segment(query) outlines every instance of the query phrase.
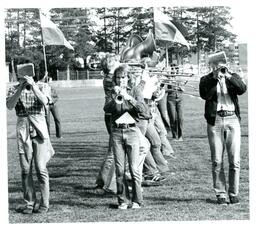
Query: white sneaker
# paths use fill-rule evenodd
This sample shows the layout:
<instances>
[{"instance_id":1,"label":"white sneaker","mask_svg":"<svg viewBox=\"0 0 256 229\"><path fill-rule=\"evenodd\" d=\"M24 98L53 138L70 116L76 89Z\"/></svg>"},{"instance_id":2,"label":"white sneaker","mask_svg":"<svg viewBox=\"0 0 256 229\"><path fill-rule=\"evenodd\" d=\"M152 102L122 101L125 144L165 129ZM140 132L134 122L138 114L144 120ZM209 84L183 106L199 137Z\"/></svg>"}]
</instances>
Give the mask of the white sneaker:
<instances>
[{"instance_id":1,"label":"white sneaker","mask_svg":"<svg viewBox=\"0 0 256 229\"><path fill-rule=\"evenodd\" d=\"M133 202L131 208L132 209L140 209L142 207L137 203Z\"/></svg>"},{"instance_id":2,"label":"white sneaker","mask_svg":"<svg viewBox=\"0 0 256 229\"><path fill-rule=\"evenodd\" d=\"M128 208L128 204L127 203L123 203L119 205L118 208L118 209L122 210L126 210Z\"/></svg>"}]
</instances>

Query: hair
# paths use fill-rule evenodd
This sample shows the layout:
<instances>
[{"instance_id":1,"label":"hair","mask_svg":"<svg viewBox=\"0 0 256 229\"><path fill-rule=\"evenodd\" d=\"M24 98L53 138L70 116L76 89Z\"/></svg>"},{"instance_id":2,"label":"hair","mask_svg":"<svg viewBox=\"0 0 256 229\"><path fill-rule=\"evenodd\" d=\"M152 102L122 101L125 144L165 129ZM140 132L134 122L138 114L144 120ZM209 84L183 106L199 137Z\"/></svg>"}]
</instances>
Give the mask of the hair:
<instances>
[{"instance_id":1,"label":"hair","mask_svg":"<svg viewBox=\"0 0 256 229\"><path fill-rule=\"evenodd\" d=\"M110 71L111 70L109 65L109 61L117 61L117 56L114 54L108 53L101 61L101 67L105 75L108 75Z\"/></svg>"},{"instance_id":2,"label":"hair","mask_svg":"<svg viewBox=\"0 0 256 229\"><path fill-rule=\"evenodd\" d=\"M119 73L126 72L128 71L128 66L125 64L123 64L121 65L115 69L113 76L113 78L112 78L114 83L116 84L116 78Z\"/></svg>"}]
</instances>

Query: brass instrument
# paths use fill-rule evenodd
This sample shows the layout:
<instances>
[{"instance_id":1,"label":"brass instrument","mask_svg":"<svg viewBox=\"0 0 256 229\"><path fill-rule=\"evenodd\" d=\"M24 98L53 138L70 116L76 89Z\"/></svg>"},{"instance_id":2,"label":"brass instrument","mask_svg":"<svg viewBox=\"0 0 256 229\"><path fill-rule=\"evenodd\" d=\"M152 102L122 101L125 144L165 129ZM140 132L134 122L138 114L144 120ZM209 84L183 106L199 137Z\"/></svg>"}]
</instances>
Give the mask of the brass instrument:
<instances>
[{"instance_id":1,"label":"brass instrument","mask_svg":"<svg viewBox=\"0 0 256 229\"><path fill-rule=\"evenodd\" d=\"M117 104L121 104L125 101L124 100L122 93L125 89L126 91L126 87L125 87L122 85L121 84L119 91L118 91L116 96L115 97L115 101Z\"/></svg>"}]
</instances>

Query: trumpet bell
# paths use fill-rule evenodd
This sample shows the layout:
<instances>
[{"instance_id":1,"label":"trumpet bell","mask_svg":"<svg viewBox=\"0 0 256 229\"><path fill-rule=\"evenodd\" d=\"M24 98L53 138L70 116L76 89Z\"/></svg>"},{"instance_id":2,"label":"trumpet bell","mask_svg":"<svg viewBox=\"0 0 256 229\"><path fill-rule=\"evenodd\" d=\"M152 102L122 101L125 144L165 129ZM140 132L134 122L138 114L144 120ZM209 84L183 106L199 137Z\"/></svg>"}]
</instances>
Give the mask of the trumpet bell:
<instances>
[{"instance_id":1,"label":"trumpet bell","mask_svg":"<svg viewBox=\"0 0 256 229\"><path fill-rule=\"evenodd\" d=\"M115 102L118 104L122 104L123 102L123 96L119 94L115 97Z\"/></svg>"}]
</instances>

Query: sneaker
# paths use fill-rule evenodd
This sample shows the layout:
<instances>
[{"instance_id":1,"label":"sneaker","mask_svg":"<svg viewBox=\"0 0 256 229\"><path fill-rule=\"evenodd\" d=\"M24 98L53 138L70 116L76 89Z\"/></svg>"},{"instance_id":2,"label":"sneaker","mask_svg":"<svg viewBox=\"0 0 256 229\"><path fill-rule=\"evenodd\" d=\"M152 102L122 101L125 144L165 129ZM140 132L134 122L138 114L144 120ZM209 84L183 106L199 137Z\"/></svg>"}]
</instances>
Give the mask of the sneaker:
<instances>
[{"instance_id":1,"label":"sneaker","mask_svg":"<svg viewBox=\"0 0 256 229\"><path fill-rule=\"evenodd\" d=\"M174 139L174 141L178 142L182 142L183 140L183 138L181 137L177 139Z\"/></svg>"},{"instance_id":2,"label":"sneaker","mask_svg":"<svg viewBox=\"0 0 256 229\"><path fill-rule=\"evenodd\" d=\"M15 209L16 212L26 214L32 214L34 210L34 208L35 207L26 205L24 206L20 206Z\"/></svg>"},{"instance_id":3,"label":"sneaker","mask_svg":"<svg viewBox=\"0 0 256 229\"><path fill-rule=\"evenodd\" d=\"M128 208L128 204L126 203L122 203L118 205L118 209L122 210L126 210Z\"/></svg>"},{"instance_id":4,"label":"sneaker","mask_svg":"<svg viewBox=\"0 0 256 229\"><path fill-rule=\"evenodd\" d=\"M37 210L33 211L36 213L40 214L47 213L49 210L49 208L43 207L40 206Z\"/></svg>"},{"instance_id":5,"label":"sneaker","mask_svg":"<svg viewBox=\"0 0 256 229\"><path fill-rule=\"evenodd\" d=\"M138 203L134 202L133 201L131 208L132 209L140 209L141 207Z\"/></svg>"},{"instance_id":6,"label":"sneaker","mask_svg":"<svg viewBox=\"0 0 256 229\"><path fill-rule=\"evenodd\" d=\"M217 197L217 204L222 205L227 205L227 201L226 198L222 197Z\"/></svg>"},{"instance_id":7,"label":"sneaker","mask_svg":"<svg viewBox=\"0 0 256 229\"><path fill-rule=\"evenodd\" d=\"M239 198L236 196L232 196L228 197L230 198L230 204L239 204L240 202L239 203Z\"/></svg>"},{"instance_id":8,"label":"sneaker","mask_svg":"<svg viewBox=\"0 0 256 229\"><path fill-rule=\"evenodd\" d=\"M163 155L165 159L176 159L177 158L175 154L173 153L172 153L168 155Z\"/></svg>"}]
</instances>

